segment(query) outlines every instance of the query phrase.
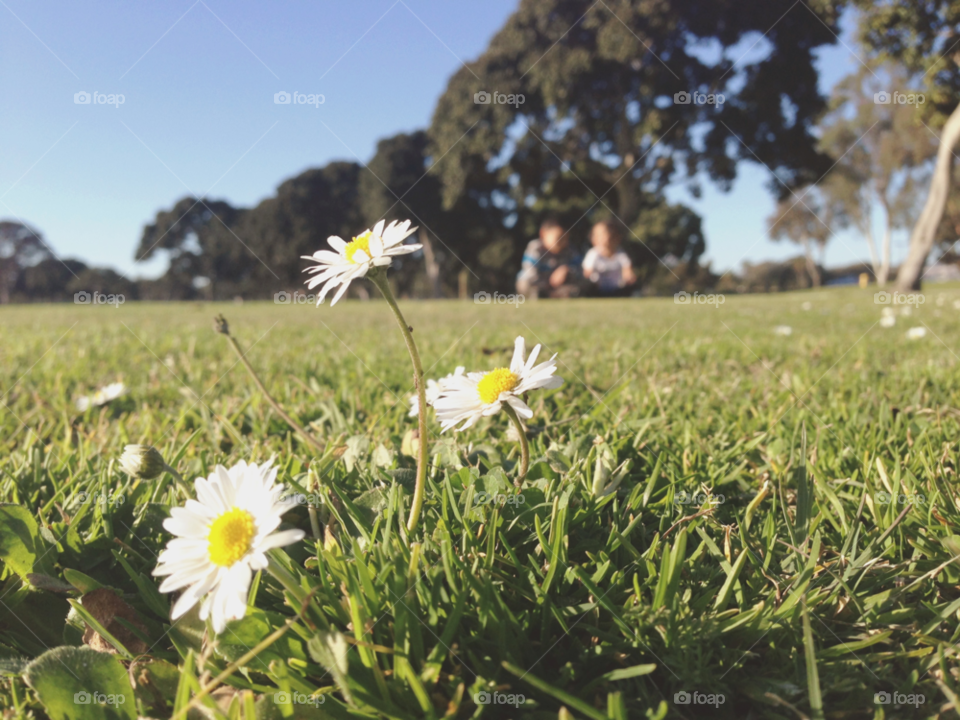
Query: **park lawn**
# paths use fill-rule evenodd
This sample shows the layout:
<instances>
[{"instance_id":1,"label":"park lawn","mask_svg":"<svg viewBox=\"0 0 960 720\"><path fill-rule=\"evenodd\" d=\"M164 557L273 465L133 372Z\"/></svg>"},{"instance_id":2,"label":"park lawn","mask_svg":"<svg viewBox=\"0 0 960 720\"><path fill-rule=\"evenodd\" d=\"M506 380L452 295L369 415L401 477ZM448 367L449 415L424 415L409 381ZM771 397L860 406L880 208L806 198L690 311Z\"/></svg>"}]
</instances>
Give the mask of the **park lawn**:
<instances>
[{"instance_id":1,"label":"park lawn","mask_svg":"<svg viewBox=\"0 0 960 720\"><path fill-rule=\"evenodd\" d=\"M422 523L409 538L405 527L414 477L408 406L413 381L403 341L384 303L343 302L335 307L268 303L20 306L0 308L0 500L22 507L0 507L0 707L39 717L170 717L200 687L239 661L216 698L227 717L369 717L714 717L952 717L960 688L956 645L960 632L960 536L957 484L960 287L934 284L910 315L883 329L873 292L847 288L774 295L728 296L717 306L656 299L481 305L456 301L402 303L430 377L508 365L517 334L557 355L563 388L530 395L531 469L518 495L512 484L520 451L503 414L460 434L441 433L430 412L432 460ZM126 477L117 461L126 443L152 443L189 481L217 465L274 457L282 480L316 506L325 528L314 542L305 505L285 518L309 538L285 549L308 603L301 605L266 573L255 585L250 611L211 644L193 613L174 624L151 571L169 535L160 523L184 499L168 474L148 483ZM101 586L113 588L136 612L132 641L113 656L79 649L87 622L79 597ZM212 321L221 312L276 399L329 447L323 456L297 438L264 400ZM79 413L75 398L122 379L129 393L107 406ZM105 709L68 700L81 691L128 698ZM301 612L301 617L273 644L249 658L247 651ZM912 326L927 329L920 340L905 337Z\"/></svg>"}]
</instances>

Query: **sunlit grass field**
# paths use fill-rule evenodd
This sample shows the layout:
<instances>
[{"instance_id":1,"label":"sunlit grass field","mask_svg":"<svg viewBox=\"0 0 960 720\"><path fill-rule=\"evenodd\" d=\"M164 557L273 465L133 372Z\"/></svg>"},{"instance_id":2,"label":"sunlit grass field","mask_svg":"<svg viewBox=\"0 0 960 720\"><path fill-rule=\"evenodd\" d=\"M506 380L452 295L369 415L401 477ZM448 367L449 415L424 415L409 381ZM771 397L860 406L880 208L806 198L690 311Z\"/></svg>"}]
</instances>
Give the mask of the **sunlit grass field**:
<instances>
[{"instance_id":1,"label":"sunlit grass field","mask_svg":"<svg viewBox=\"0 0 960 720\"><path fill-rule=\"evenodd\" d=\"M392 316L382 302L347 302L334 306L247 304L48 305L0 308L0 500L25 508L0 507L0 705L8 717L171 717L234 662L224 684L190 711L220 717L866 718L956 716L960 627L960 507L957 489L960 287L928 286L923 303L885 329L871 288L725 298L723 305L676 304L672 299L530 302L520 306L446 302L402 302L429 376L508 365L517 334L557 355L564 387L530 395L531 468L519 492L513 486L520 450L503 414L462 433L441 433L431 411L431 464L422 524L408 537L405 525L413 483L410 362ZM303 504L284 519L309 537L286 551L311 607L301 607L268 575L255 582L248 615L214 641L193 613L171 624L170 601L150 574L169 535L160 523L185 498L168 474L148 483L125 476L117 461L127 443L153 444L190 482L220 464L274 457L282 480L316 507L321 529L317 540ZM260 394L212 320L219 312L276 399L329 448L322 455L296 436ZM111 587L133 611L117 612L110 633L79 598ZM121 380L128 394L104 406L78 412L75 399ZM77 703L77 692L124 695L123 704ZM301 613L283 637L251 658L248 650ZM95 662L82 646L102 629Z\"/></svg>"}]
</instances>

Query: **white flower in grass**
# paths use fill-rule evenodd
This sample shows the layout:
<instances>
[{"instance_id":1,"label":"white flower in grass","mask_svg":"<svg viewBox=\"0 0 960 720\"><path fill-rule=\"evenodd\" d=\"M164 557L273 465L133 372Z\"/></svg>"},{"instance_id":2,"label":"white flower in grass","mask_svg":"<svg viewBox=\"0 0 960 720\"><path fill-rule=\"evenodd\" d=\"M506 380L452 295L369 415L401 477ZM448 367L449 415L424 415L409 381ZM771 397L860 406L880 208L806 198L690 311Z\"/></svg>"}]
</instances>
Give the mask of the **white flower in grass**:
<instances>
[{"instance_id":1,"label":"white flower in grass","mask_svg":"<svg viewBox=\"0 0 960 720\"><path fill-rule=\"evenodd\" d=\"M115 382L99 389L91 396L82 396L76 400L76 408L82 412L92 407L96 407L105 405L126 394L127 389L124 383L120 382Z\"/></svg>"},{"instance_id":2,"label":"white flower in grass","mask_svg":"<svg viewBox=\"0 0 960 720\"><path fill-rule=\"evenodd\" d=\"M159 476L167 468L163 457L155 448L145 445L127 444L120 459L120 466L128 474L133 477L150 480Z\"/></svg>"},{"instance_id":3,"label":"white flower in grass","mask_svg":"<svg viewBox=\"0 0 960 720\"><path fill-rule=\"evenodd\" d=\"M789 336L793 333L792 327L785 325L781 325L774 328L774 333L779 336Z\"/></svg>"},{"instance_id":4,"label":"white flower in grass","mask_svg":"<svg viewBox=\"0 0 960 720\"><path fill-rule=\"evenodd\" d=\"M924 338L926 335L927 331L925 327L917 326L909 329L906 334L907 339L914 340Z\"/></svg>"},{"instance_id":5,"label":"white flower in grass","mask_svg":"<svg viewBox=\"0 0 960 720\"><path fill-rule=\"evenodd\" d=\"M459 431L469 428L483 417L492 416L500 411L503 403L508 403L522 418L530 418L534 414L521 398L522 394L535 389L555 389L563 385L563 379L554 375L557 369L555 360L556 354L549 360L538 365L534 365L541 349L539 344L535 346L525 362L525 342L523 337L517 337L515 345L515 351L509 368L498 368L488 372L474 372L449 378L439 395L432 404L444 431L462 422Z\"/></svg>"},{"instance_id":6,"label":"white flower in grass","mask_svg":"<svg viewBox=\"0 0 960 720\"><path fill-rule=\"evenodd\" d=\"M335 304L344 294L352 280L365 276L371 268L390 266L393 257L414 252L422 248L420 244L402 244L418 228L411 228L409 219L399 224L394 220L387 227L382 219L372 230L367 230L352 239L349 243L336 236L329 237L327 242L336 251L320 250L310 256L302 256L303 259L314 260L320 264L304 269L313 275L306 283L310 290L323 283L317 302L318 307L330 291L339 286L338 290L331 301L331 305Z\"/></svg>"},{"instance_id":7,"label":"white flower in grass","mask_svg":"<svg viewBox=\"0 0 960 720\"><path fill-rule=\"evenodd\" d=\"M881 310L881 318L879 322L879 325L884 328L889 328L894 326L896 322L896 313L892 308L886 307Z\"/></svg>"},{"instance_id":8,"label":"white flower in grass","mask_svg":"<svg viewBox=\"0 0 960 720\"><path fill-rule=\"evenodd\" d=\"M462 366L458 366L454 372L438 380L429 379L426 381L425 396L427 404L432 406L434 402L446 384L451 378L459 376L463 374L466 369ZM409 400L411 406L408 417L417 417L419 414L419 398L417 393L412 393Z\"/></svg>"},{"instance_id":9,"label":"white flower in grass","mask_svg":"<svg viewBox=\"0 0 960 720\"><path fill-rule=\"evenodd\" d=\"M269 461L258 466L242 461L228 469L218 464L208 478L196 478L197 500L188 500L185 506L172 509L170 518L164 521L164 527L175 536L159 556L154 576L168 576L159 587L161 592L184 591L173 607L171 618L176 620L202 599L200 618L204 620L211 616L215 632L222 633L228 620L240 619L245 615L249 588L253 571L267 568L266 551L299 541L305 534L300 529L274 532L281 522L281 516L295 504L294 500L280 500L285 488L275 483L277 471Z\"/></svg>"}]
</instances>

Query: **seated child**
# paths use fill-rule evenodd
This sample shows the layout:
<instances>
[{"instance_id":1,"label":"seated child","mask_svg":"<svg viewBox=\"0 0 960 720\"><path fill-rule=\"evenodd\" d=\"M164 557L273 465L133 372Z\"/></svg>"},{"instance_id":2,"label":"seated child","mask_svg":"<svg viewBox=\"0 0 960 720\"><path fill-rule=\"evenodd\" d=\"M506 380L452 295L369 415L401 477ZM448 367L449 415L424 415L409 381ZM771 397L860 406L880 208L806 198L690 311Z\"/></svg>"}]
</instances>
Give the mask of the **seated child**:
<instances>
[{"instance_id":1,"label":"seated child","mask_svg":"<svg viewBox=\"0 0 960 720\"><path fill-rule=\"evenodd\" d=\"M524 252L521 269L516 280L517 292L530 299L541 297L561 298L566 297L574 297L579 294L581 279L579 257L570 244L566 231L562 224L554 219L547 219L541 225L538 238L530 241Z\"/></svg>"},{"instance_id":2,"label":"seated child","mask_svg":"<svg viewBox=\"0 0 960 720\"><path fill-rule=\"evenodd\" d=\"M621 235L618 225L608 221L600 221L593 226L591 233L591 243L593 247L588 251L583 261L583 273L585 278L592 283L591 294L602 296L623 296L628 294L637 279L628 256L620 247Z\"/></svg>"}]
</instances>

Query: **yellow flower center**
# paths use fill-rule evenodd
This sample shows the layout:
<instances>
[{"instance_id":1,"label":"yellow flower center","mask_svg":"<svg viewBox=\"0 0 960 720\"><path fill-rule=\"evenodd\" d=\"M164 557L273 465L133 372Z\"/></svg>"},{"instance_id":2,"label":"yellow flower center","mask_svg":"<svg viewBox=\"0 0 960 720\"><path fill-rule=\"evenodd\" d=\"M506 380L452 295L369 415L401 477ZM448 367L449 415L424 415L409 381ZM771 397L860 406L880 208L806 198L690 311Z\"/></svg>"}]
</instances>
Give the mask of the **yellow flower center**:
<instances>
[{"instance_id":1,"label":"yellow flower center","mask_svg":"<svg viewBox=\"0 0 960 720\"><path fill-rule=\"evenodd\" d=\"M234 508L222 514L212 523L208 536L208 554L211 562L219 566L226 567L231 566L245 556L250 548L251 542L255 534L255 526L253 516L248 512L238 508Z\"/></svg>"},{"instance_id":2,"label":"yellow flower center","mask_svg":"<svg viewBox=\"0 0 960 720\"><path fill-rule=\"evenodd\" d=\"M358 236L354 237L352 241L345 246L344 251L344 256L351 262L357 264L358 260L354 259L355 254L360 250L364 251L369 259L370 251L369 244L370 240L373 236L371 231L368 230Z\"/></svg>"},{"instance_id":3,"label":"yellow flower center","mask_svg":"<svg viewBox=\"0 0 960 720\"><path fill-rule=\"evenodd\" d=\"M486 404L490 404L497 401L501 393L513 390L519 383L519 377L507 368L497 368L485 374L482 379L478 382L477 388L479 396L482 402Z\"/></svg>"}]
</instances>

